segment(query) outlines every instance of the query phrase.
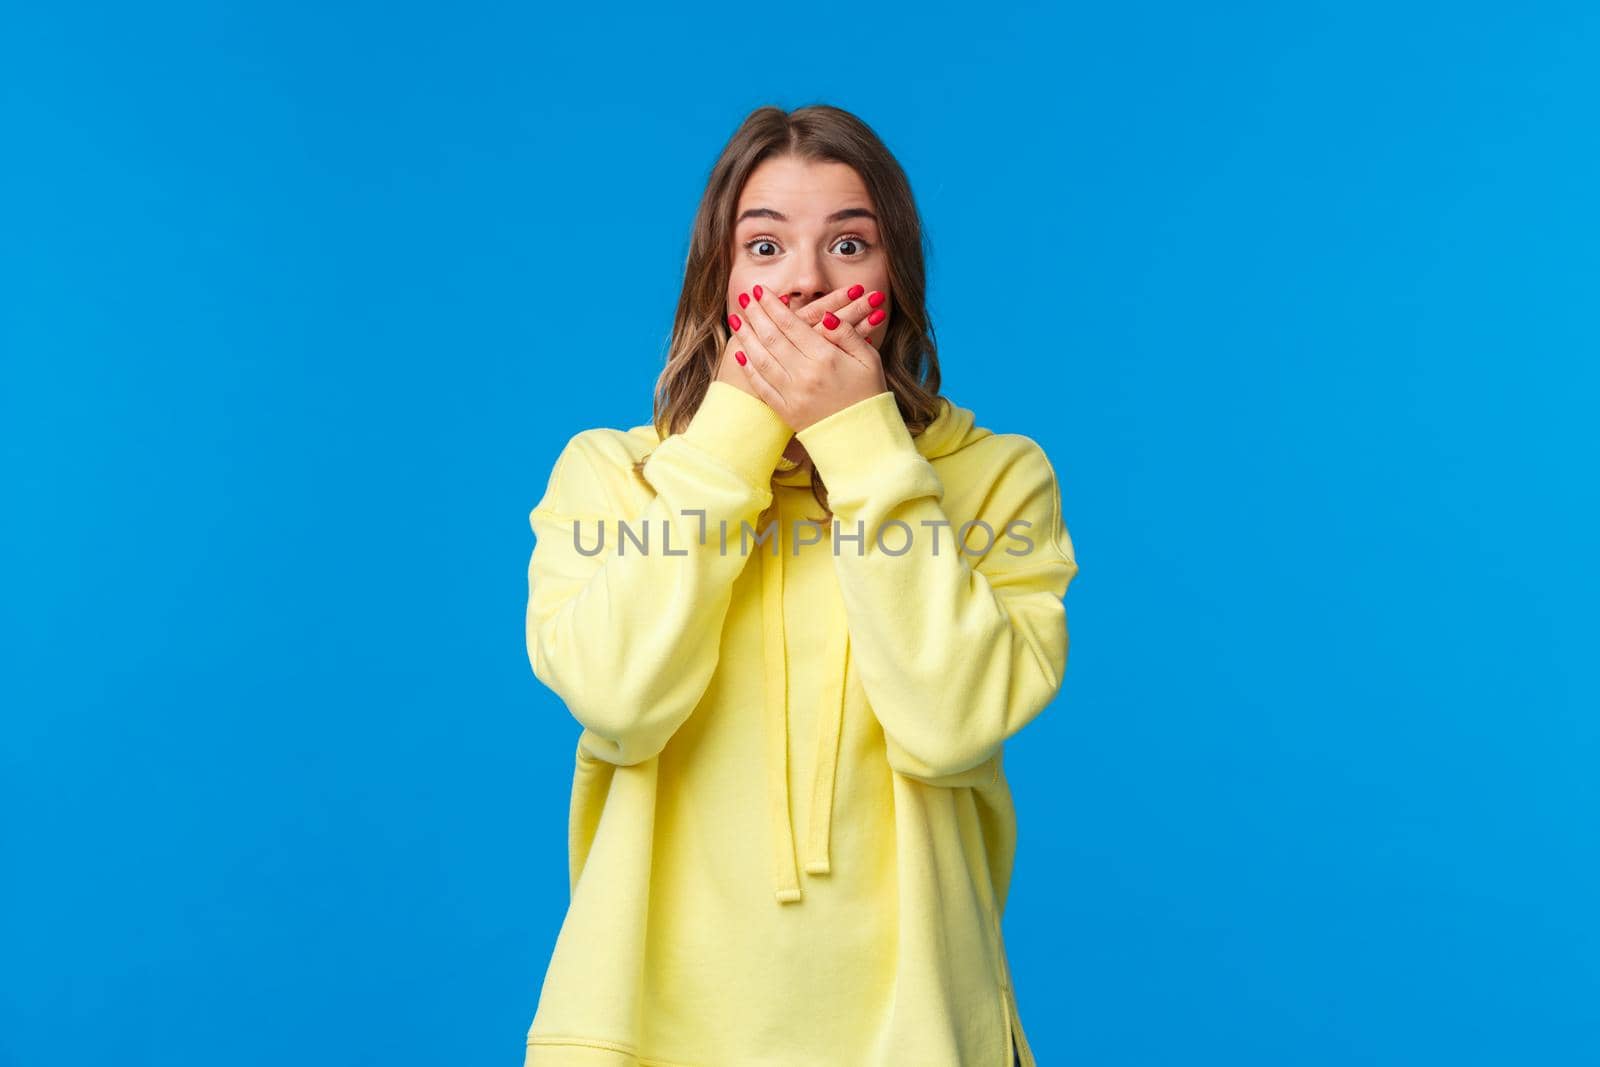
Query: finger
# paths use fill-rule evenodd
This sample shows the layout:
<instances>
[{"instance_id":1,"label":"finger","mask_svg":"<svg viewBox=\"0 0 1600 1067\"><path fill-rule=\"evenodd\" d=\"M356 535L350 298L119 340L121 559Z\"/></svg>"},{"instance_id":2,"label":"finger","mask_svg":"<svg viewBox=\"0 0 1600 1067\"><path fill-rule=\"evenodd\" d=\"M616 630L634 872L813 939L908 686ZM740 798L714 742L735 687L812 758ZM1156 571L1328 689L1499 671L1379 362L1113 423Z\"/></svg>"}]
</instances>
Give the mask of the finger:
<instances>
[{"instance_id":1,"label":"finger","mask_svg":"<svg viewBox=\"0 0 1600 1067\"><path fill-rule=\"evenodd\" d=\"M877 345L880 339L874 335L879 332L876 327L867 325L864 321L851 321L852 312L847 309L843 316L828 316L812 328L815 333L832 342L844 330L853 329L870 344Z\"/></svg>"},{"instance_id":2,"label":"finger","mask_svg":"<svg viewBox=\"0 0 1600 1067\"><path fill-rule=\"evenodd\" d=\"M793 379L780 360L776 359L748 319L735 312L729 314L727 323L733 335L735 346L744 352L749 364L754 364L758 371L772 387L781 392L787 388ZM757 301L751 300L749 305L753 307Z\"/></svg>"},{"instance_id":3,"label":"finger","mask_svg":"<svg viewBox=\"0 0 1600 1067\"><path fill-rule=\"evenodd\" d=\"M813 330L826 335L844 323L856 326L872 345L876 345L880 339L871 334L888 315L882 306L887 300L886 294L879 290L867 291L863 285L855 284L837 291L797 312L802 319L812 323ZM807 315L814 308L818 309L816 315Z\"/></svg>"},{"instance_id":4,"label":"finger","mask_svg":"<svg viewBox=\"0 0 1600 1067\"><path fill-rule=\"evenodd\" d=\"M716 377L742 389L746 388L748 378L736 359L736 352L742 357L742 346L739 338L730 333L722 338L722 350L718 361Z\"/></svg>"},{"instance_id":5,"label":"finger","mask_svg":"<svg viewBox=\"0 0 1600 1067\"><path fill-rule=\"evenodd\" d=\"M861 285L841 286L823 297L808 303L798 309L791 308L799 318L811 325L816 325L826 312L833 312L841 318L848 318L842 309L846 307L860 295ZM787 305L788 301L780 297L781 301Z\"/></svg>"},{"instance_id":6,"label":"finger","mask_svg":"<svg viewBox=\"0 0 1600 1067\"><path fill-rule=\"evenodd\" d=\"M866 336L872 344L876 345L881 338L872 336L886 320L889 312L885 306L875 306L869 311L865 319L857 322L857 329ZM882 299L884 294L879 293L874 295Z\"/></svg>"},{"instance_id":7,"label":"finger","mask_svg":"<svg viewBox=\"0 0 1600 1067\"><path fill-rule=\"evenodd\" d=\"M810 325L800 318L770 292L757 286L752 289L753 298L746 307L751 327L766 345L768 351L782 362L803 359L825 359L831 356L828 344L817 336Z\"/></svg>"},{"instance_id":8,"label":"finger","mask_svg":"<svg viewBox=\"0 0 1600 1067\"><path fill-rule=\"evenodd\" d=\"M887 299L886 294L878 290L867 291L860 285L850 287L849 292L855 294L854 298L849 300L834 312L835 318L856 325L867 323L861 327L863 334L887 318L887 312L883 307ZM837 323L830 324L827 316L823 315L820 322L828 329L837 328Z\"/></svg>"},{"instance_id":9,"label":"finger","mask_svg":"<svg viewBox=\"0 0 1600 1067\"><path fill-rule=\"evenodd\" d=\"M748 293L739 295L751 328L763 342L769 353L781 362L793 363L804 358L816 358L816 353L805 351L803 339L797 335L807 326L776 294L759 285L754 285Z\"/></svg>"},{"instance_id":10,"label":"finger","mask_svg":"<svg viewBox=\"0 0 1600 1067\"><path fill-rule=\"evenodd\" d=\"M822 327L816 331L818 336L830 343L845 356L865 366L881 365L881 356L866 333L871 328L864 325L857 326L842 322L835 328L829 329Z\"/></svg>"},{"instance_id":11,"label":"finger","mask_svg":"<svg viewBox=\"0 0 1600 1067\"><path fill-rule=\"evenodd\" d=\"M755 361L749 358L748 352L736 347L734 359L743 369L747 381L757 396L782 417L787 414L787 405L784 397L758 368ZM740 343L735 339L735 347Z\"/></svg>"}]
</instances>

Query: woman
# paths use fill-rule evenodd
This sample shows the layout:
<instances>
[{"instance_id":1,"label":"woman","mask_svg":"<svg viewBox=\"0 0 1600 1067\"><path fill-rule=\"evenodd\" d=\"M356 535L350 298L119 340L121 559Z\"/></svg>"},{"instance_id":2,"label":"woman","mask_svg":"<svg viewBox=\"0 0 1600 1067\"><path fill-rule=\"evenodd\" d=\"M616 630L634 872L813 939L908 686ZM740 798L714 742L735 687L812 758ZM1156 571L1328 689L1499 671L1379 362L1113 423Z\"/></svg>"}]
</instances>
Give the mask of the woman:
<instances>
[{"instance_id":1,"label":"woman","mask_svg":"<svg viewBox=\"0 0 1600 1067\"><path fill-rule=\"evenodd\" d=\"M652 425L582 431L568 441L529 520L537 539L530 565L526 644L533 670L580 722L569 818L570 902L528 1035L527 1067L1033 1066L1008 968L1001 925L1017 831L1001 748L1057 695L1068 651L1063 595L1077 570L1051 463L1032 439L978 428L973 413L944 399L924 291L921 227L906 176L872 130L846 111L817 106L753 111L717 161L696 219L667 364L657 385Z\"/></svg>"}]
</instances>

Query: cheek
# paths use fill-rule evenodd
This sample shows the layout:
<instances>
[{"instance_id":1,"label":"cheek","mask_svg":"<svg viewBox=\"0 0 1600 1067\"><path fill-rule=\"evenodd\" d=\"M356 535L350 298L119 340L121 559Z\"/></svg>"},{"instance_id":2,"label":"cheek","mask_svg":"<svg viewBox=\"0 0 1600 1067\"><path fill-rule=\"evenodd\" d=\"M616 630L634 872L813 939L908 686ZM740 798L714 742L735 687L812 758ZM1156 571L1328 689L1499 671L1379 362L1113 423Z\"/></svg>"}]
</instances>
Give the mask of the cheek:
<instances>
[{"instance_id":1,"label":"cheek","mask_svg":"<svg viewBox=\"0 0 1600 1067\"><path fill-rule=\"evenodd\" d=\"M886 270L884 271L874 271L870 281L864 281L869 292L874 290L884 292L887 298L882 306L886 308L893 303L893 295L890 289L890 279Z\"/></svg>"}]
</instances>

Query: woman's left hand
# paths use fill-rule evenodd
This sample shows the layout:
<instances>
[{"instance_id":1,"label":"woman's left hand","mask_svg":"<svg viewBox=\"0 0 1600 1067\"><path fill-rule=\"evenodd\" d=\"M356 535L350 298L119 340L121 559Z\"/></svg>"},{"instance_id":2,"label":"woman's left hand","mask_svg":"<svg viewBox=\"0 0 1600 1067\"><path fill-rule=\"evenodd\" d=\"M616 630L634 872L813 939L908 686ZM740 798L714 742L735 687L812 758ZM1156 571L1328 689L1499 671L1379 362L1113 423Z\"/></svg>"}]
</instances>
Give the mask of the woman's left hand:
<instances>
[{"instance_id":1,"label":"woman's left hand","mask_svg":"<svg viewBox=\"0 0 1600 1067\"><path fill-rule=\"evenodd\" d=\"M793 431L798 432L845 407L888 390L879 353L857 328L830 314L815 326L808 324L769 291L753 286L747 305L730 311L728 324L745 359L743 367L757 395L767 403Z\"/></svg>"}]
</instances>

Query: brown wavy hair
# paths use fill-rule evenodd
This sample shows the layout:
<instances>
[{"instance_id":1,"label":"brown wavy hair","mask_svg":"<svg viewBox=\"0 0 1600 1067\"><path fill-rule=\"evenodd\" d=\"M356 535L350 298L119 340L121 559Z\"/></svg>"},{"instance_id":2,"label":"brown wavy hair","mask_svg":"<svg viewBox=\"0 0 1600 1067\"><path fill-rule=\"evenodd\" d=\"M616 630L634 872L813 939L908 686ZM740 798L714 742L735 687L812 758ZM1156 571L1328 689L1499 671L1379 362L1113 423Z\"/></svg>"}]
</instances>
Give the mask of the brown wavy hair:
<instances>
[{"instance_id":1,"label":"brown wavy hair","mask_svg":"<svg viewBox=\"0 0 1600 1067\"><path fill-rule=\"evenodd\" d=\"M888 260L894 314L879 350L887 384L912 435L918 435L940 413L940 373L933 327L926 310L925 237L907 174L873 130L855 115L833 106L816 104L789 111L766 105L751 112L734 132L711 170L693 224L681 290L664 368L655 385L653 423L660 438L683 431L704 399L730 335L726 322L726 289L732 266L732 243L738 198L750 174L768 158L791 156L810 162L838 162L852 166L862 179L879 220L880 237ZM812 492L829 520L832 516L821 475L812 467ZM641 480L647 455L633 466Z\"/></svg>"}]
</instances>

